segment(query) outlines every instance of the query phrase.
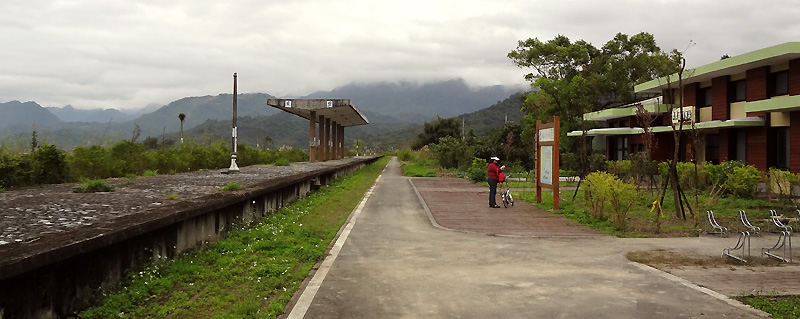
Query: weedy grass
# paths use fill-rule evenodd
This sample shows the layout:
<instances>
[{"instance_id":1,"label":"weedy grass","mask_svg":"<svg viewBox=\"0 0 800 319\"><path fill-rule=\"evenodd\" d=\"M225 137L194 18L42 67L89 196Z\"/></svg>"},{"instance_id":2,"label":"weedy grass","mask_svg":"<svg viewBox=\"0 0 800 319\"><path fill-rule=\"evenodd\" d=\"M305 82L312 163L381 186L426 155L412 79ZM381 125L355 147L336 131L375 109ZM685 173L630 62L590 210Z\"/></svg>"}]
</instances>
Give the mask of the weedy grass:
<instances>
[{"instance_id":1,"label":"weedy grass","mask_svg":"<svg viewBox=\"0 0 800 319\"><path fill-rule=\"evenodd\" d=\"M105 180L97 179L90 180L82 180L79 186L74 189L73 192L78 193L86 193L107 192L111 192L114 190Z\"/></svg>"},{"instance_id":2,"label":"weedy grass","mask_svg":"<svg viewBox=\"0 0 800 319\"><path fill-rule=\"evenodd\" d=\"M222 240L167 261L154 262L129 273L121 285L105 296L101 304L80 313L77 318L273 318L283 313L286 305L316 262L324 258L328 246L349 215L375 180L389 159L384 158L375 163L340 179L266 217L254 227L246 228L239 226L228 230Z\"/></svg>"},{"instance_id":3,"label":"weedy grass","mask_svg":"<svg viewBox=\"0 0 800 319\"><path fill-rule=\"evenodd\" d=\"M750 306L768 313L775 319L791 319L800 318L800 296L757 296L751 296L737 297L737 299Z\"/></svg>"},{"instance_id":4,"label":"weedy grass","mask_svg":"<svg viewBox=\"0 0 800 319\"><path fill-rule=\"evenodd\" d=\"M437 177L436 170L430 169L430 165L423 163L415 162L413 163L404 163L402 166L403 173L407 176L414 177Z\"/></svg>"},{"instance_id":5,"label":"weedy grass","mask_svg":"<svg viewBox=\"0 0 800 319\"><path fill-rule=\"evenodd\" d=\"M243 187L240 184L233 182L225 185L222 189L224 191L234 191L239 190Z\"/></svg>"}]
</instances>

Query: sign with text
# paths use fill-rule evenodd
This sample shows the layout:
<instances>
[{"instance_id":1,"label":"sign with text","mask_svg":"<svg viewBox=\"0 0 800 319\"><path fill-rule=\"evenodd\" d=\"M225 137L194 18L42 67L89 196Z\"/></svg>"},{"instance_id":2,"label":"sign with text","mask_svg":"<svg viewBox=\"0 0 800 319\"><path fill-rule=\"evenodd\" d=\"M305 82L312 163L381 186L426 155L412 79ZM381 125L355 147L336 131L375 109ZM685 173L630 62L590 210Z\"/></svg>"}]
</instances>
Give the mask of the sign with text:
<instances>
[{"instance_id":1,"label":"sign with text","mask_svg":"<svg viewBox=\"0 0 800 319\"><path fill-rule=\"evenodd\" d=\"M552 176L552 167L553 169L552 160L552 146L540 146L541 162L541 172L539 180L542 184L553 185Z\"/></svg>"},{"instance_id":2,"label":"sign with text","mask_svg":"<svg viewBox=\"0 0 800 319\"><path fill-rule=\"evenodd\" d=\"M554 128L549 128L545 129L539 130L539 141L542 142L550 142L554 141Z\"/></svg>"},{"instance_id":3,"label":"sign with text","mask_svg":"<svg viewBox=\"0 0 800 319\"><path fill-rule=\"evenodd\" d=\"M535 145L536 155L535 165L536 169L536 197L537 203L541 203L542 188L552 189L553 193L553 208L557 210L559 207L559 149L560 121L559 117L555 116L552 123L544 123L541 121L537 121Z\"/></svg>"},{"instance_id":4,"label":"sign with text","mask_svg":"<svg viewBox=\"0 0 800 319\"><path fill-rule=\"evenodd\" d=\"M682 122L686 123L690 123L694 121L694 106L688 106L672 110L672 122L677 124Z\"/></svg>"}]
</instances>

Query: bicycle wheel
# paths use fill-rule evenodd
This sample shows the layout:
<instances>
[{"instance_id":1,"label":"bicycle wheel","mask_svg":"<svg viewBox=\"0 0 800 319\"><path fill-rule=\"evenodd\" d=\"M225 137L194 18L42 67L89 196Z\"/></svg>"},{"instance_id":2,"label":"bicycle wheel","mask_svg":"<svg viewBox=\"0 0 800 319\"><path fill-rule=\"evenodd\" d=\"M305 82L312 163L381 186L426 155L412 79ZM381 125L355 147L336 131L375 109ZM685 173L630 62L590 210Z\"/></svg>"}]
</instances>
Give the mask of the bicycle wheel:
<instances>
[{"instance_id":1,"label":"bicycle wheel","mask_svg":"<svg viewBox=\"0 0 800 319\"><path fill-rule=\"evenodd\" d=\"M509 195L508 191L504 191L502 195L502 199L504 207L507 208L509 203Z\"/></svg>"},{"instance_id":2,"label":"bicycle wheel","mask_svg":"<svg viewBox=\"0 0 800 319\"><path fill-rule=\"evenodd\" d=\"M514 206L514 201L513 197L510 193L509 191L508 198L511 205L512 206Z\"/></svg>"}]
</instances>

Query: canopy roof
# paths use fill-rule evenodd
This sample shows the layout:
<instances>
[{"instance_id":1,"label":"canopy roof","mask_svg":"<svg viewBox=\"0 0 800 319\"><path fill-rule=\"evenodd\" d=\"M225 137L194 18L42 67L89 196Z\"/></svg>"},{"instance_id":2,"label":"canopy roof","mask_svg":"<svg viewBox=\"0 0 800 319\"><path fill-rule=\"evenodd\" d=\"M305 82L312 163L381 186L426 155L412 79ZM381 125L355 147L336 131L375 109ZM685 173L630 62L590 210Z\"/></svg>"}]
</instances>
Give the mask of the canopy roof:
<instances>
[{"instance_id":1,"label":"canopy roof","mask_svg":"<svg viewBox=\"0 0 800 319\"><path fill-rule=\"evenodd\" d=\"M310 111L316 111L316 116L323 116L327 119L334 121L338 124L345 127L369 124L367 119L349 99L267 99L267 105L297 115L306 119L310 119Z\"/></svg>"}]
</instances>

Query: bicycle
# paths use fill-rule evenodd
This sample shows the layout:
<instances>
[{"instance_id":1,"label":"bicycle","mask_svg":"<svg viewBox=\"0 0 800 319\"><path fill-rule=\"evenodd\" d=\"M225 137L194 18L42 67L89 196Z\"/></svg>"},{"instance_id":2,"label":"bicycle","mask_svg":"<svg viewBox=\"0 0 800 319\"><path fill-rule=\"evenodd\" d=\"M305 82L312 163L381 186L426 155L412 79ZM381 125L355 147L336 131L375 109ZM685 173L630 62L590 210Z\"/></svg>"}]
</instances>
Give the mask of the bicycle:
<instances>
[{"instance_id":1,"label":"bicycle","mask_svg":"<svg viewBox=\"0 0 800 319\"><path fill-rule=\"evenodd\" d=\"M503 182L503 188L501 192L502 201L505 208L508 208L509 204L512 206L514 205L514 200L510 190L510 187L508 181L510 177L510 175L508 175Z\"/></svg>"}]
</instances>

